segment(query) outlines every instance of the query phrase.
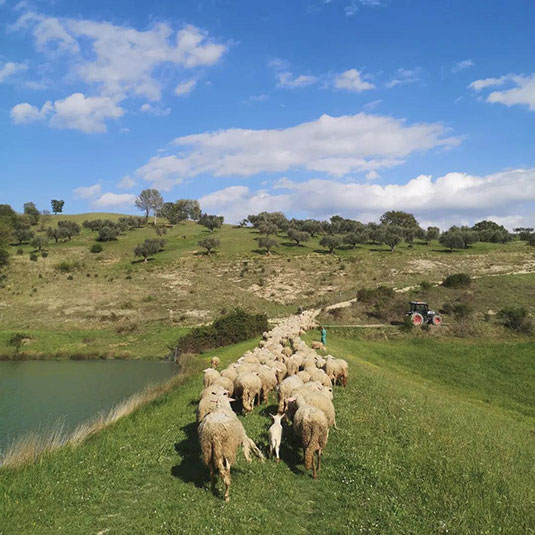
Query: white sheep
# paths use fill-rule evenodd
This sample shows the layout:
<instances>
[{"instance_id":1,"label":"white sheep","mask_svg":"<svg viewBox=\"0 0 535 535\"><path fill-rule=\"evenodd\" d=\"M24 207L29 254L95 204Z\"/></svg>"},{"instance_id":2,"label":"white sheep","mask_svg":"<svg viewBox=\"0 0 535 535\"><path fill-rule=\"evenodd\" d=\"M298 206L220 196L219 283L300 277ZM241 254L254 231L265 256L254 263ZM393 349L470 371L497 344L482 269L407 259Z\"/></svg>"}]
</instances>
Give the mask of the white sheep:
<instances>
[{"instance_id":1,"label":"white sheep","mask_svg":"<svg viewBox=\"0 0 535 535\"><path fill-rule=\"evenodd\" d=\"M274 422L269 429L269 454L272 458L274 452L275 454L277 464L280 461L279 451L282 438L282 433L283 429L282 427L281 420L284 416L284 414L272 414L270 415Z\"/></svg>"}]
</instances>

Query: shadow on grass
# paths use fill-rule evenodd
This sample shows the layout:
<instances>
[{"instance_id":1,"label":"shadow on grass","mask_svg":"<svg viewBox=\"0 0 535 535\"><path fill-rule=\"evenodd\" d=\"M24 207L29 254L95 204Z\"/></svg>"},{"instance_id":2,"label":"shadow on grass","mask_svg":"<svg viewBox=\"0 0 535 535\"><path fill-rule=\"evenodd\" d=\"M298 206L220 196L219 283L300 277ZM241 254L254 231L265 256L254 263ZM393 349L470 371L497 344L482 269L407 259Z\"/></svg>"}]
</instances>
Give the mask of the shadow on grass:
<instances>
[{"instance_id":1,"label":"shadow on grass","mask_svg":"<svg viewBox=\"0 0 535 535\"><path fill-rule=\"evenodd\" d=\"M155 258L147 258L147 262L145 262L145 260L144 259L134 260L131 261L131 264L136 264L145 263L151 262L155 260Z\"/></svg>"},{"instance_id":2,"label":"shadow on grass","mask_svg":"<svg viewBox=\"0 0 535 535\"><path fill-rule=\"evenodd\" d=\"M180 479L186 483L192 483L197 487L202 489L209 478L207 470L201 460L201 450L197 432L197 424L193 421L180 429L186 434L186 438L180 442L175 443L174 447L176 452L182 457L182 462L176 465L171 468L171 475Z\"/></svg>"},{"instance_id":3,"label":"shadow on grass","mask_svg":"<svg viewBox=\"0 0 535 535\"><path fill-rule=\"evenodd\" d=\"M330 251L323 249L314 249L314 251L315 253L327 255L336 254L334 250L332 253Z\"/></svg>"}]
</instances>

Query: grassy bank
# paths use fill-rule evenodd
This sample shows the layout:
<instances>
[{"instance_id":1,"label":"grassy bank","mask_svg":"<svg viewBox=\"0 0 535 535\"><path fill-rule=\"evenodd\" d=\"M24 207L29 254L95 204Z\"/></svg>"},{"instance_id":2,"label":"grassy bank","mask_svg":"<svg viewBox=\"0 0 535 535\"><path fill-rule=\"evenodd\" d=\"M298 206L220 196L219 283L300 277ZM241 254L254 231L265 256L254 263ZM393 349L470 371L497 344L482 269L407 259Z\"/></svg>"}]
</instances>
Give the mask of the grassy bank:
<instances>
[{"instance_id":1,"label":"grassy bank","mask_svg":"<svg viewBox=\"0 0 535 535\"><path fill-rule=\"evenodd\" d=\"M78 329L51 331L39 329L9 330L0 331L0 360L14 360L35 359L39 360L54 359L71 359L75 360L100 358L151 359L161 359L170 353L169 346L176 343L177 339L189 331L188 327L180 327L152 322L144 325L134 332L125 332L121 329L102 329L98 330ZM16 334L25 336L19 348L14 347L11 341Z\"/></svg>"},{"instance_id":2,"label":"grassy bank","mask_svg":"<svg viewBox=\"0 0 535 535\"><path fill-rule=\"evenodd\" d=\"M77 449L65 449L45 457L40 463L15 471L0 472L0 534L9 535L22 532L31 534L84 533L244 533L284 532L289 533L464 534L534 534L535 510L533 437L535 420L532 416L533 395L515 397L508 386L523 385L515 373L530 364L525 348L511 344L508 351L488 344L475 367L476 356L462 360L470 345L462 341L444 343L425 341L416 347L409 340L391 344L358 341L329 334L329 351L350 361L350 380L346 390L336 388L335 397L339 430L331 433L318 482L305 473L288 433L285 437L281 465L238 462L233 470L232 502L225 504L209 492L208 474L201 462L194 421L196 400L201 387L200 374L133 415L116 423ZM266 413L276 407L261 407L243 421L248 434L265 448L269 420ZM459 387L450 380L450 368L466 364L467 381ZM476 394L483 377L496 394L481 404ZM221 353L225 362L233 360L249 346L245 343ZM509 383L501 385L497 374L486 374L485 369L494 359ZM424 354L430 355L425 374L420 373ZM402 354L395 369L389 361ZM510 355L521 355L507 364Z\"/></svg>"}]
</instances>

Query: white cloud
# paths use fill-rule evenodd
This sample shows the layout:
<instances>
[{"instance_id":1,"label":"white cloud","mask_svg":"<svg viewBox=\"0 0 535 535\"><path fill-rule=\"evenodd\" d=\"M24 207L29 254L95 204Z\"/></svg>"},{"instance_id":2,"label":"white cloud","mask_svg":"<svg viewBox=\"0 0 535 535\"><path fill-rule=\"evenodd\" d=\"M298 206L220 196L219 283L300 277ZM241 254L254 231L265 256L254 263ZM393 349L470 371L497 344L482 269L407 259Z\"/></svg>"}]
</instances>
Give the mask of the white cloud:
<instances>
[{"instance_id":1,"label":"white cloud","mask_svg":"<svg viewBox=\"0 0 535 535\"><path fill-rule=\"evenodd\" d=\"M378 99L368 103L363 106L363 109L367 111L370 111L374 109L382 103L382 99Z\"/></svg>"},{"instance_id":2,"label":"white cloud","mask_svg":"<svg viewBox=\"0 0 535 535\"><path fill-rule=\"evenodd\" d=\"M264 102L268 100L269 98L269 96L265 94L262 94L258 95L252 95L244 102Z\"/></svg>"},{"instance_id":3,"label":"white cloud","mask_svg":"<svg viewBox=\"0 0 535 535\"><path fill-rule=\"evenodd\" d=\"M277 82L278 87L290 88L294 88L305 87L314 84L318 81L318 77L311 75L301 75L295 76L290 72L281 72L276 74Z\"/></svg>"},{"instance_id":4,"label":"white cloud","mask_svg":"<svg viewBox=\"0 0 535 535\"><path fill-rule=\"evenodd\" d=\"M180 96L185 96L189 94L195 88L196 84L197 83L195 79L190 79L192 80L184 81L182 82L177 85L175 89L175 95Z\"/></svg>"},{"instance_id":5,"label":"white cloud","mask_svg":"<svg viewBox=\"0 0 535 535\"><path fill-rule=\"evenodd\" d=\"M89 133L106 132L105 119L118 119L125 112L108 97L86 97L81 93L75 93L62 100L56 100L53 104L48 100L40 110L35 106L25 103L18 104L11 109L11 119L15 124L47 119L50 114L49 126L61 129L74 129Z\"/></svg>"},{"instance_id":6,"label":"white cloud","mask_svg":"<svg viewBox=\"0 0 535 535\"><path fill-rule=\"evenodd\" d=\"M355 15L358 11L358 6L356 1L352 0L344 9L346 16L350 17Z\"/></svg>"},{"instance_id":7,"label":"white cloud","mask_svg":"<svg viewBox=\"0 0 535 535\"><path fill-rule=\"evenodd\" d=\"M356 92L361 92L365 90L373 89L375 86L373 84L361 79L361 74L358 70L354 69L350 69L335 76L334 84L335 88L339 89L343 89Z\"/></svg>"},{"instance_id":8,"label":"white cloud","mask_svg":"<svg viewBox=\"0 0 535 535\"><path fill-rule=\"evenodd\" d=\"M335 180L317 179L300 182L281 179L275 186L273 191L250 192L246 186L235 186L211 193L200 200L202 208L224 215L233 223L249 214L265 210L281 210L289 214L300 214L304 217L327 218L335 214L367 221L376 220L384 212L392 209L412 212L425 224L437 223L443 228L453 224L471 224L475 221L489 217L511 228L517 225L519 221L535 223L531 210L526 210L527 216L522 215L523 207L535 201L535 168L510 170L480 177L456 172L449 173L434 180L429 176L421 175L404 184L373 184L347 183Z\"/></svg>"},{"instance_id":9,"label":"white cloud","mask_svg":"<svg viewBox=\"0 0 535 535\"><path fill-rule=\"evenodd\" d=\"M512 84L513 87L499 91L493 91L487 97L486 101L490 103L500 103L509 107L516 105L527 105L531 111L535 111L535 73L528 76L522 75L511 74L498 78L491 78L472 82L469 87L477 91L490 87L502 86L506 84Z\"/></svg>"},{"instance_id":10,"label":"white cloud","mask_svg":"<svg viewBox=\"0 0 535 535\"><path fill-rule=\"evenodd\" d=\"M454 137L446 137L447 130L439 123L423 123L408 125L404 121L390 117L361 113L354 115L335 117L324 114L319 119L283 129L262 130L232 129L209 132L177 138L173 143L182 149L175 155L154 157L145 165L137 170L135 174L166 190L186 178L207 174L218 176L249 176L261 173L270 173L301 169L324 172L338 177L353 172L364 172L400 165L408 155L416 151L428 150L434 147L450 147L459 144L460 140Z\"/></svg>"},{"instance_id":11,"label":"white cloud","mask_svg":"<svg viewBox=\"0 0 535 535\"><path fill-rule=\"evenodd\" d=\"M133 207L136 197L134 194L125 193L119 194L109 192L102 195L92 203L93 207L98 208L125 207Z\"/></svg>"},{"instance_id":12,"label":"white cloud","mask_svg":"<svg viewBox=\"0 0 535 535\"><path fill-rule=\"evenodd\" d=\"M480 91L488 87L499 86L504 85L508 79L508 76L503 76L499 78L489 78L485 79L477 80L473 82L468 86L475 91Z\"/></svg>"},{"instance_id":13,"label":"white cloud","mask_svg":"<svg viewBox=\"0 0 535 535\"><path fill-rule=\"evenodd\" d=\"M136 181L132 178L129 176L124 176L119 182L117 186L120 189L126 190L130 189L136 185Z\"/></svg>"},{"instance_id":14,"label":"white cloud","mask_svg":"<svg viewBox=\"0 0 535 535\"><path fill-rule=\"evenodd\" d=\"M378 172L374 170L370 170L366 175L366 179L372 181L370 180L375 180L379 178L380 176Z\"/></svg>"},{"instance_id":15,"label":"white cloud","mask_svg":"<svg viewBox=\"0 0 535 535\"><path fill-rule=\"evenodd\" d=\"M470 59L466 59L458 62L451 68L451 73L456 73L474 66L474 62Z\"/></svg>"},{"instance_id":16,"label":"white cloud","mask_svg":"<svg viewBox=\"0 0 535 535\"><path fill-rule=\"evenodd\" d=\"M0 66L0 83L4 82L7 78L16 74L27 70L27 65L19 63L12 62L8 62Z\"/></svg>"},{"instance_id":17,"label":"white cloud","mask_svg":"<svg viewBox=\"0 0 535 535\"><path fill-rule=\"evenodd\" d=\"M11 119L14 124L20 124L32 122L39 120L44 120L48 114L52 111L53 107L52 102L48 101L39 110L39 108L28 103L21 103L14 106L11 111L10 114Z\"/></svg>"},{"instance_id":18,"label":"white cloud","mask_svg":"<svg viewBox=\"0 0 535 535\"><path fill-rule=\"evenodd\" d=\"M88 187L79 187L73 190L73 194L75 198L80 199L87 199L92 198L98 196L101 192L102 188L100 184L96 184Z\"/></svg>"},{"instance_id":19,"label":"white cloud","mask_svg":"<svg viewBox=\"0 0 535 535\"><path fill-rule=\"evenodd\" d=\"M147 30L142 31L105 22L67 18L58 19L27 11L11 29L32 28L37 49L44 52L66 53L73 56L71 63L72 70L85 82L98 85L103 95L121 99L130 93L143 96L155 102L161 99L161 87L153 72L156 67L165 64L170 64L183 69L212 65L218 62L227 49L226 45L215 43L203 30L191 25L187 25L175 33L168 24L159 23Z\"/></svg>"},{"instance_id":20,"label":"white cloud","mask_svg":"<svg viewBox=\"0 0 535 535\"><path fill-rule=\"evenodd\" d=\"M262 190L254 192L250 192L249 188L245 186L232 186L206 195L200 198L199 201L201 208L206 211L223 215L228 222L236 223L251 214L255 214L264 211L288 211L292 209L289 194L274 195Z\"/></svg>"},{"instance_id":21,"label":"white cloud","mask_svg":"<svg viewBox=\"0 0 535 535\"><path fill-rule=\"evenodd\" d=\"M75 129L87 133L97 133L106 131L105 119L116 119L120 117L124 114L124 110L108 97L87 97L82 93L75 93L62 100L55 101L54 106L54 113L50 120L50 126L62 129Z\"/></svg>"},{"instance_id":22,"label":"white cloud","mask_svg":"<svg viewBox=\"0 0 535 535\"><path fill-rule=\"evenodd\" d=\"M153 105L149 103L145 103L140 107L140 111L155 116L167 116L172 112L170 106L165 108L157 105Z\"/></svg>"},{"instance_id":23,"label":"white cloud","mask_svg":"<svg viewBox=\"0 0 535 535\"><path fill-rule=\"evenodd\" d=\"M412 69L399 68L396 73L395 77L390 81L386 83L386 87L390 88L401 85L406 85L419 82L421 81L421 67L416 67Z\"/></svg>"}]
</instances>

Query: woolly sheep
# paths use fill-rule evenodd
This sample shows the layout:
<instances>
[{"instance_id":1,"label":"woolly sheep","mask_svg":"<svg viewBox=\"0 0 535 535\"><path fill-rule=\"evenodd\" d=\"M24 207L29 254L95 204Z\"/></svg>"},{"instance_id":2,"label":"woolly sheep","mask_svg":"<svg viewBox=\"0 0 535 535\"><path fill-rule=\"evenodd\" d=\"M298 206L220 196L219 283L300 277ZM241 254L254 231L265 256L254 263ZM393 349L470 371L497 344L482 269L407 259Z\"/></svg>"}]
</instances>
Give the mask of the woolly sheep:
<instances>
[{"instance_id":1,"label":"woolly sheep","mask_svg":"<svg viewBox=\"0 0 535 535\"><path fill-rule=\"evenodd\" d=\"M289 347L284 347L282 351L282 354L286 356L286 357L290 357L293 353L292 349Z\"/></svg>"},{"instance_id":2,"label":"woolly sheep","mask_svg":"<svg viewBox=\"0 0 535 535\"><path fill-rule=\"evenodd\" d=\"M215 492L216 478L216 470L225 484L224 499L227 503L230 498L229 494L231 482L231 466L235 463L238 447L242 445L245 458L249 463L251 459L250 452L263 461L264 457L254 442L248 437L242 424L234 414L230 414L223 409L219 409L207 415L200 424L198 429L203 461L210 471L212 493Z\"/></svg>"},{"instance_id":3,"label":"woolly sheep","mask_svg":"<svg viewBox=\"0 0 535 535\"><path fill-rule=\"evenodd\" d=\"M324 367L325 371L331 380L334 385L338 383L345 387L347 383L348 373L348 366L347 362L343 359L335 359L330 355L328 355Z\"/></svg>"},{"instance_id":4,"label":"woolly sheep","mask_svg":"<svg viewBox=\"0 0 535 535\"><path fill-rule=\"evenodd\" d=\"M309 382L311 379L310 380L310 375L307 371L301 370L303 371L299 371L296 375L305 383Z\"/></svg>"},{"instance_id":5,"label":"woolly sheep","mask_svg":"<svg viewBox=\"0 0 535 535\"><path fill-rule=\"evenodd\" d=\"M203 395L197 407L196 414L196 419L197 423L202 422L205 417L219 408L228 411L233 414L232 409L230 405L230 401L235 401L229 396L227 391L222 392L224 393L218 394Z\"/></svg>"},{"instance_id":6,"label":"woolly sheep","mask_svg":"<svg viewBox=\"0 0 535 535\"><path fill-rule=\"evenodd\" d=\"M292 357L285 359L284 365L285 363L287 370L287 372L288 376L295 375L299 370L299 360Z\"/></svg>"},{"instance_id":7,"label":"woolly sheep","mask_svg":"<svg viewBox=\"0 0 535 535\"><path fill-rule=\"evenodd\" d=\"M204 388L205 388L211 385L216 379L220 377L220 374L216 370L211 368L208 368L204 370L203 383Z\"/></svg>"},{"instance_id":8,"label":"woolly sheep","mask_svg":"<svg viewBox=\"0 0 535 535\"><path fill-rule=\"evenodd\" d=\"M334 426L336 429L336 422L335 409L333 404L331 400L325 395L318 391L300 391L299 395L303 397L307 404L311 405L323 411L327 419L328 424L329 428Z\"/></svg>"},{"instance_id":9,"label":"woolly sheep","mask_svg":"<svg viewBox=\"0 0 535 535\"><path fill-rule=\"evenodd\" d=\"M239 374L235 382L235 390L240 392L242 398L243 410L245 414L252 412L254 405L254 400L257 395L260 399L260 394L262 387L262 383L257 373L250 373Z\"/></svg>"},{"instance_id":10,"label":"woolly sheep","mask_svg":"<svg viewBox=\"0 0 535 535\"><path fill-rule=\"evenodd\" d=\"M212 369L216 369L218 368L220 364L220 360L219 357L215 356L213 356L210 361Z\"/></svg>"},{"instance_id":11,"label":"woolly sheep","mask_svg":"<svg viewBox=\"0 0 535 535\"><path fill-rule=\"evenodd\" d=\"M327 444L329 431L329 428L326 415L322 410L306 403L302 395L288 400L291 405L295 404L296 409L293 418L294 427L296 435L300 440L304 451L304 463L306 471L312 468L313 474L313 478L316 479L320 468L321 460L321 456Z\"/></svg>"},{"instance_id":12,"label":"woolly sheep","mask_svg":"<svg viewBox=\"0 0 535 535\"><path fill-rule=\"evenodd\" d=\"M310 374L310 380L313 381L318 381L325 386L330 387L332 386L332 382L328 375L323 370L319 369L316 369L312 371L307 370Z\"/></svg>"},{"instance_id":13,"label":"woolly sheep","mask_svg":"<svg viewBox=\"0 0 535 535\"><path fill-rule=\"evenodd\" d=\"M230 396L232 396L234 391L234 382L230 378L221 376L215 380L212 384L212 386L218 385L223 387L224 388L228 391Z\"/></svg>"},{"instance_id":14,"label":"woolly sheep","mask_svg":"<svg viewBox=\"0 0 535 535\"><path fill-rule=\"evenodd\" d=\"M288 377L281 382L278 387L278 412L281 413L286 412L287 404L287 399L293 395L294 390L304 385L301 379L295 375Z\"/></svg>"},{"instance_id":15,"label":"woolly sheep","mask_svg":"<svg viewBox=\"0 0 535 535\"><path fill-rule=\"evenodd\" d=\"M230 367L220 372L221 377L225 377L233 381L235 380L238 374L235 368L230 368Z\"/></svg>"},{"instance_id":16,"label":"woolly sheep","mask_svg":"<svg viewBox=\"0 0 535 535\"><path fill-rule=\"evenodd\" d=\"M269 429L269 454L271 458L275 454L277 464L280 461L279 451L282 438L282 427L281 420L284 416L284 414L275 414L277 415L270 414L270 415L274 422Z\"/></svg>"},{"instance_id":17,"label":"woolly sheep","mask_svg":"<svg viewBox=\"0 0 535 535\"><path fill-rule=\"evenodd\" d=\"M269 393L274 390L278 383L275 369L271 368L266 365L261 365L258 371L258 375L262 383L261 396L263 403L268 403Z\"/></svg>"}]
</instances>

